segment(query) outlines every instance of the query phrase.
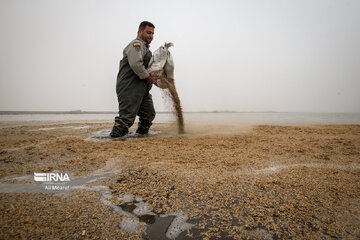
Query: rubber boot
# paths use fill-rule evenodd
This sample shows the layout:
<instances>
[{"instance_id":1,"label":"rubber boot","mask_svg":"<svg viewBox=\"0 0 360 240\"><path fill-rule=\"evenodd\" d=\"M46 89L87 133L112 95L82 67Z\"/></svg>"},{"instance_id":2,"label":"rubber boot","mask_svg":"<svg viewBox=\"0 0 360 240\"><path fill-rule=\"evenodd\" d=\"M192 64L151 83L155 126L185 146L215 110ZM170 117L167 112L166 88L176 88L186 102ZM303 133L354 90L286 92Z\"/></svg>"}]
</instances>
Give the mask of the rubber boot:
<instances>
[{"instance_id":1,"label":"rubber boot","mask_svg":"<svg viewBox=\"0 0 360 240\"><path fill-rule=\"evenodd\" d=\"M139 124L138 127L136 131L136 133L143 135L147 135L149 132L149 130L152 124L150 124L152 123L146 120L141 120L140 122L139 120Z\"/></svg>"},{"instance_id":2,"label":"rubber boot","mask_svg":"<svg viewBox=\"0 0 360 240\"><path fill-rule=\"evenodd\" d=\"M128 130L121 125L120 119L119 117L115 117L115 122L111 132L110 135L111 138L117 138L125 136L128 132Z\"/></svg>"}]
</instances>

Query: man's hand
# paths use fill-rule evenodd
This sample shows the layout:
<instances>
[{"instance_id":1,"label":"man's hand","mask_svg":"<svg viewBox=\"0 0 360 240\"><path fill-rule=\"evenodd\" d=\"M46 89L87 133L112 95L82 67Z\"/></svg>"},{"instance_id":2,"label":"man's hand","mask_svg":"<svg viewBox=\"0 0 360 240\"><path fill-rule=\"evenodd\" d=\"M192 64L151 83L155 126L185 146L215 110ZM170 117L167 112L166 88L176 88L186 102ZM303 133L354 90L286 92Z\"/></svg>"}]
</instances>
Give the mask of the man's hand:
<instances>
[{"instance_id":1,"label":"man's hand","mask_svg":"<svg viewBox=\"0 0 360 240\"><path fill-rule=\"evenodd\" d=\"M148 76L150 77L146 78L147 81L152 84L156 82L156 80L157 80L161 77L155 76Z\"/></svg>"}]
</instances>

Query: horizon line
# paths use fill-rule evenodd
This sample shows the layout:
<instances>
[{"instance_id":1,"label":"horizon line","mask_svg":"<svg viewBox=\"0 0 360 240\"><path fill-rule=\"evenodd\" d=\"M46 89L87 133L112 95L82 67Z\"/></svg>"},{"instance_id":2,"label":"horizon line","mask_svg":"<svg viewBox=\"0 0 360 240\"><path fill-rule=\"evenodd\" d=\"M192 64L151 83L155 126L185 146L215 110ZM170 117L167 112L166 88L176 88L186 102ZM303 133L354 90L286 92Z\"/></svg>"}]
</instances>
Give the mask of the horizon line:
<instances>
[{"instance_id":1,"label":"horizon line","mask_svg":"<svg viewBox=\"0 0 360 240\"><path fill-rule=\"evenodd\" d=\"M0 109L0 115L5 115L7 114L11 115L32 114L116 114L119 112L115 111L89 111L79 110L57 111L21 111L13 110L7 111L9 110L1 111ZM331 112L327 111L321 112L322 111L314 112L315 111L307 112L302 111L296 112L297 111L292 112L288 111L271 111L273 110L265 111L246 111L224 110L219 110L205 111L199 110L201 111L184 111L184 113L360 113L360 112ZM168 113L173 113L173 111L158 111L157 113L161 114Z\"/></svg>"}]
</instances>

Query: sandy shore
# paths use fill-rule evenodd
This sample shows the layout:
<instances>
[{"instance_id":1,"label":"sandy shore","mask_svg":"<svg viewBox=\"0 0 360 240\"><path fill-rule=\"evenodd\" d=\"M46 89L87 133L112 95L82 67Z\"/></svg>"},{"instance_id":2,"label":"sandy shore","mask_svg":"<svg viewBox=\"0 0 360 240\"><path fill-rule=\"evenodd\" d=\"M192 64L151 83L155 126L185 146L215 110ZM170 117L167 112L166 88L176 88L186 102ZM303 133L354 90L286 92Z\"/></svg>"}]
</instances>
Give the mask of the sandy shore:
<instances>
[{"instance_id":1,"label":"sandy shore","mask_svg":"<svg viewBox=\"0 0 360 240\"><path fill-rule=\"evenodd\" d=\"M301 127L267 126L224 126L186 125L187 134L180 136L176 134L177 127L167 124L155 124L152 129L158 133L144 138L131 138L124 141L95 142L86 140L98 131L111 129L111 123L88 122L84 123L68 122L14 122L0 124L0 175L2 188L0 204L2 215L0 222L0 239L38 238L89 239L164 239L175 236L180 239L360 239L360 125L325 125ZM6 188L13 189L20 184L40 185L33 180L34 172L53 172L70 173L72 183L78 179L78 185L73 184L70 191L64 192L5 192ZM96 178L84 180L87 176L104 176Z\"/></svg>"}]
</instances>

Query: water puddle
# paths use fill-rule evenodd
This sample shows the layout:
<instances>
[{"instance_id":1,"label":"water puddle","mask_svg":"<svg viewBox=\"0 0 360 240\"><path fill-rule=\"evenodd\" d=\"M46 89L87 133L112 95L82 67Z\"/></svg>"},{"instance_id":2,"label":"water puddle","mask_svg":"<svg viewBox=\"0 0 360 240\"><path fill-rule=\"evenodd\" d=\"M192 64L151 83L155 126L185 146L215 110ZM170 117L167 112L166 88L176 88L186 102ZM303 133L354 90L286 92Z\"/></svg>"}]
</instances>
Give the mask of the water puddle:
<instances>
[{"instance_id":1,"label":"water puddle","mask_svg":"<svg viewBox=\"0 0 360 240\"><path fill-rule=\"evenodd\" d=\"M43 131L53 130L60 129L72 129L76 130L85 129L89 128L91 126L64 126L62 127L57 127L41 128L40 128L36 130ZM35 129L34 131L36 131Z\"/></svg>"},{"instance_id":2,"label":"water puddle","mask_svg":"<svg viewBox=\"0 0 360 240\"><path fill-rule=\"evenodd\" d=\"M99 131L92 133L92 135L85 140L89 141L102 142L108 141L121 140L125 140L129 138L141 138L149 136L157 135L157 134L161 133L161 131L157 131L149 130L149 131L148 135L144 135L138 134L134 131L129 131L129 133L123 137L119 138L115 138L115 139L110 137L110 130L101 130L103 131Z\"/></svg>"},{"instance_id":3,"label":"water puddle","mask_svg":"<svg viewBox=\"0 0 360 240\"><path fill-rule=\"evenodd\" d=\"M28 174L30 175L13 176L5 177L2 179L0 180L3 181L7 181L12 180L19 181L28 180L33 178L33 174Z\"/></svg>"},{"instance_id":4,"label":"water puddle","mask_svg":"<svg viewBox=\"0 0 360 240\"><path fill-rule=\"evenodd\" d=\"M123 210L127 212L134 216L138 217L134 222L134 218L125 218L122 222L119 227L122 228L126 227L130 227L131 224L136 225L142 222L148 225L143 233L143 237L146 239L173 239L179 236L183 232L191 229L195 225L187 222L188 218L180 214L176 214L162 215L156 214L150 211L147 204L140 198L136 197L135 198L131 195L126 195L118 199L126 202L117 206ZM134 226L131 226L131 229L134 229Z\"/></svg>"},{"instance_id":5,"label":"water puddle","mask_svg":"<svg viewBox=\"0 0 360 240\"><path fill-rule=\"evenodd\" d=\"M299 163L299 164L277 165L275 165L267 167L260 169L242 169L238 170L233 173L229 173L232 175L236 176L249 174L258 175L267 175L274 174L287 169L299 168L303 167L319 169L324 169L345 170L360 170L360 164L355 163L346 165L327 164L317 163Z\"/></svg>"},{"instance_id":6,"label":"water puddle","mask_svg":"<svg viewBox=\"0 0 360 240\"><path fill-rule=\"evenodd\" d=\"M358 164L340 165L332 164L312 163L301 163L297 164L281 165L276 165L253 171L254 174L270 174L275 173L281 171L285 169L303 167L311 168L324 169L346 170L358 170L360 169L360 165Z\"/></svg>"},{"instance_id":7,"label":"water puddle","mask_svg":"<svg viewBox=\"0 0 360 240\"><path fill-rule=\"evenodd\" d=\"M182 233L191 229L195 225L186 221L189 219L185 216L180 214L158 215L150 211L148 205L142 198L131 195L125 195L116 197L111 194L109 187L105 186L89 186L83 185L81 186L76 186L72 189L82 189L101 192L100 201L105 205L112 207L114 211L118 213L124 217L118 227L129 232L134 232L142 236L146 239L173 239L177 237ZM141 222L146 224L145 230L141 231L140 226ZM114 204L114 200L120 200L125 203L116 205Z\"/></svg>"},{"instance_id":8,"label":"water puddle","mask_svg":"<svg viewBox=\"0 0 360 240\"><path fill-rule=\"evenodd\" d=\"M52 181L46 181L48 178L35 180L35 173L31 174L16 176L8 176L0 179L0 193L49 193L54 194L62 192L66 192L78 186L86 185L87 184L100 185L100 183L95 183L103 179L108 179L117 174L121 172L123 161L118 158L111 158L106 161L105 167L98 169L88 176L82 177L73 178L70 173L66 173L69 177L68 181L59 181L62 179L57 179L60 180L55 182L53 178ZM59 173L59 170L54 170L53 173ZM48 174L50 173L40 173L40 175Z\"/></svg>"},{"instance_id":9,"label":"water puddle","mask_svg":"<svg viewBox=\"0 0 360 240\"><path fill-rule=\"evenodd\" d=\"M67 182L60 182L46 181L38 183L27 183L29 184L23 183L5 183L2 181L17 180L15 181L29 180L33 179L34 175L15 176L11 177L3 178L0 183L0 193L51 193L51 194L64 192L68 192L73 188L80 185L92 183L102 179L110 178L114 173L106 173L104 174L90 175L90 176L71 179L71 181Z\"/></svg>"}]
</instances>

